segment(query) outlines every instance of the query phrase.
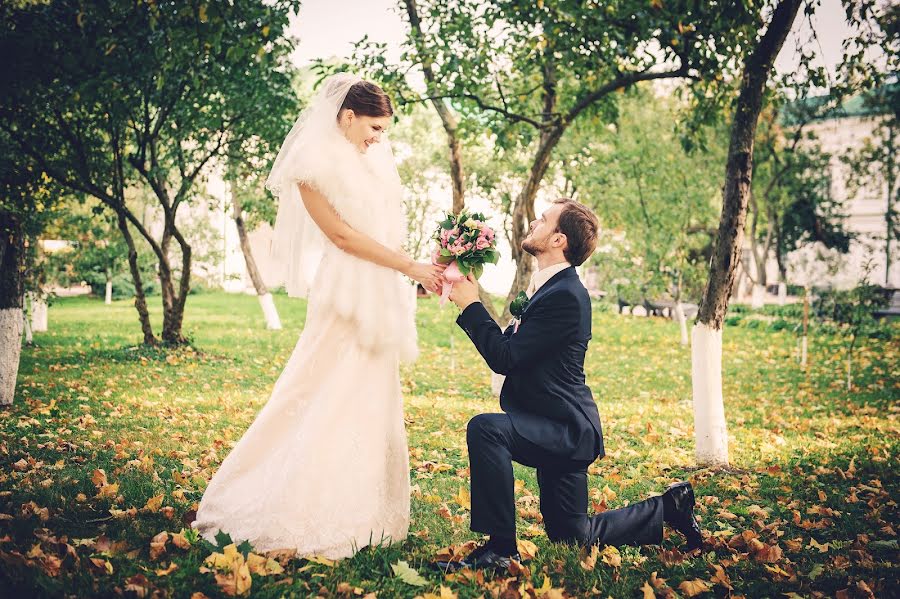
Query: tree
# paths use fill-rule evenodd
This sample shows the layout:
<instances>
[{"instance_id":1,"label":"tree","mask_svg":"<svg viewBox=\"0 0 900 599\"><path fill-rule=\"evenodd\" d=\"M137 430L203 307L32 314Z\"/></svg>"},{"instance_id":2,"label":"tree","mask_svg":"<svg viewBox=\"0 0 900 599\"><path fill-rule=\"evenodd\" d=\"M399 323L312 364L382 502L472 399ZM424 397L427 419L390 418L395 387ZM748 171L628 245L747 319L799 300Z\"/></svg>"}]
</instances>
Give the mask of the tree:
<instances>
[{"instance_id":1,"label":"tree","mask_svg":"<svg viewBox=\"0 0 900 599\"><path fill-rule=\"evenodd\" d=\"M782 283L787 283L786 254L804 245L819 242L826 248L846 254L852 236L842 227L843 204L833 196L830 174L831 156L822 151L816 136L805 129L809 123L830 113L835 98L819 97L790 102L780 93L772 93L767 99L768 105L762 109L754 150L754 174L748 206L749 214L748 238L751 256L755 264L756 278L751 282L764 291L768 284L766 265L770 256L774 254Z\"/></svg>"},{"instance_id":2,"label":"tree","mask_svg":"<svg viewBox=\"0 0 900 599\"><path fill-rule=\"evenodd\" d=\"M0 348L0 405L10 405L13 401L21 349L21 337L24 320L23 309L25 257L25 241L24 228L20 216L5 208L0 211L0 290Z\"/></svg>"},{"instance_id":3,"label":"tree","mask_svg":"<svg viewBox=\"0 0 900 599\"><path fill-rule=\"evenodd\" d=\"M695 421L696 456L699 464L722 465L728 463L728 443L722 392L722 327L741 249L752 182L754 142L759 117L772 65L799 10L802 0L780 0L773 6L765 33L746 44L747 54L743 62L743 72L733 112L723 194L723 205L707 282L700 303L697 320L692 333L692 375ZM855 32L854 36L844 42L844 58L838 69L839 76L831 91L838 97L845 97L849 90L878 86L886 74L895 71L898 65L897 7L880 8L871 3L852 0L845 0L844 5L846 15ZM794 74L794 81L809 87L824 80L822 71L811 66L813 55L807 48L801 48L801 61ZM808 17L815 12L816 3L806 3L804 13ZM876 60L871 54L873 50L880 50Z\"/></svg>"},{"instance_id":4,"label":"tree","mask_svg":"<svg viewBox=\"0 0 900 599\"><path fill-rule=\"evenodd\" d=\"M272 223L275 216L274 205L269 199L264 188L265 177L270 169L270 164L260 165L243 162L240 156L230 161L227 177L231 199L231 213L238 232L240 245L245 261L246 268L258 297L268 330L279 330L283 328L271 294L264 282L252 252L248 232L264 221Z\"/></svg>"},{"instance_id":5,"label":"tree","mask_svg":"<svg viewBox=\"0 0 900 599\"><path fill-rule=\"evenodd\" d=\"M158 261L163 310L162 340L170 345L186 342L181 332L185 304L190 287L192 249L181 228L177 210L195 196L209 165L227 155L253 146L242 143L252 135L280 139L285 131L285 115L294 111L286 65L290 44L283 36L289 13L300 4L295 0L242 0L226 4L159 2L139 4L119 0L108 4L95 3L87 7L75 1L4 7L1 44L13 67L6 71L0 105L0 126L35 167L71 192L96 197L115 213L118 227L129 248L129 264L136 291L135 301L146 344L157 342L149 321L132 230L147 241ZM134 185L150 190L162 212L163 228L157 239L128 205L125 190Z\"/></svg>"},{"instance_id":6,"label":"tree","mask_svg":"<svg viewBox=\"0 0 900 599\"><path fill-rule=\"evenodd\" d=\"M35 246L38 236L52 214L58 189L40 173L18 160L1 160L0 165L0 406L13 404L14 395L21 353L23 326L25 319L23 311L25 294L28 287L29 271L34 269ZM12 156L14 147L9 138L0 130L0 150L3 156Z\"/></svg>"},{"instance_id":7,"label":"tree","mask_svg":"<svg viewBox=\"0 0 900 599\"><path fill-rule=\"evenodd\" d=\"M562 136L576 120L591 114L614 115L618 91L644 81L687 78L712 84L727 70L744 36L754 28L754 11L742 5L730 11L698 8L692 2L631 2L599 8L574 2L539 2L501 1L487 4L471 0L453 3L433 2L404 3L404 9L417 8L411 47L398 65L387 65L380 47L369 46L370 63L382 66L384 80L403 81L403 74L420 64L434 75L426 77L426 93L407 96L411 101L431 102L449 100L462 117L456 130L459 135L480 135L486 126L494 134L497 151L520 147L530 155L528 170L513 203L511 222L511 250L518 269L506 303L525 287L533 269L533 260L520 247L534 217L534 202Z\"/></svg>"},{"instance_id":8,"label":"tree","mask_svg":"<svg viewBox=\"0 0 900 599\"><path fill-rule=\"evenodd\" d=\"M416 260L429 259L434 248L431 238L437 222L443 219L443 209L433 198L436 192L443 192L447 168L442 140L443 134L435 120L435 115L420 105L414 105L391 127L390 138L398 160L398 172L404 187L404 206L407 219L408 234L404 250ZM457 201L454 189L453 201L455 206Z\"/></svg>"},{"instance_id":9,"label":"tree","mask_svg":"<svg viewBox=\"0 0 900 599\"><path fill-rule=\"evenodd\" d=\"M127 260L128 248L117 229L115 215L101 204L96 202L91 205L70 197L62 198L56 216L43 231L45 236L69 241L72 245L69 249L51 254L47 258L48 279L61 286L68 286L85 281L90 285L94 294L104 295L106 304L111 303L113 296L124 297L133 295L134 289L130 281L123 281L123 276L127 277ZM148 269L142 264L142 277L147 277Z\"/></svg>"},{"instance_id":10,"label":"tree","mask_svg":"<svg viewBox=\"0 0 900 599\"><path fill-rule=\"evenodd\" d=\"M735 268L739 260L753 171L753 147L758 120L770 71L799 10L802 0L780 0L775 7L764 34L752 44L745 60L733 116L723 191L723 205L707 283L701 298L697 320L692 333L692 375L697 462L706 465L728 464L728 441L722 393L721 367L723 322L734 278Z\"/></svg>"},{"instance_id":11,"label":"tree","mask_svg":"<svg viewBox=\"0 0 900 599\"><path fill-rule=\"evenodd\" d=\"M853 355L860 338L872 336L879 330L879 324L874 315L875 311L888 305L888 297L882 289L868 281L872 268L872 262L870 257L863 267L861 275L855 287L851 289L829 292L817 302L817 311L838 324L840 333L848 338L846 364L846 387L848 392L852 390L852 373Z\"/></svg>"},{"instance_id":12,"label":"tree","mask_svg":"<svg viewBox=\"0 0 900 599\"><path fill-rule=\"evenodd\" d=\"M603 265L607 290L638 304L645 300L666 299L673 301L677 313L683 300L696 301L702 289L702 270L707 262L712 236L719 183L712 167L724 154L724 142L716 129L707 136L705 147L685 152L675 125L684 106L674 98L657 95L649 85L641 85L626 93L620 101L619 115L613 124L606 125L599 119L585 119L575 126L561 147L568 160L559 162L559 168L572 194L595 210L604 229L622 236L622 240L606 239L591 266ZM620 259L610 259L617 249Z\"/></svg>"},{"instance_id":13,"label":"tree","mask_svg":"<svg viewBox=\"0 0 900 599\"><path fill-rule=\"evenodd\" d=\"M452 213L457 214L465 208L465 180L461 147L458 131L459 125L457 116L444 98L439 97L440 91L433 64L434 60L427 46L415 0L403 0L402 4L405 9L409 30L407 42L419 57L418 62L425 80L427 94L431 97L431 102L440 119L447 137L449 170L452 187Z\"/></svg>"}]
</instances>

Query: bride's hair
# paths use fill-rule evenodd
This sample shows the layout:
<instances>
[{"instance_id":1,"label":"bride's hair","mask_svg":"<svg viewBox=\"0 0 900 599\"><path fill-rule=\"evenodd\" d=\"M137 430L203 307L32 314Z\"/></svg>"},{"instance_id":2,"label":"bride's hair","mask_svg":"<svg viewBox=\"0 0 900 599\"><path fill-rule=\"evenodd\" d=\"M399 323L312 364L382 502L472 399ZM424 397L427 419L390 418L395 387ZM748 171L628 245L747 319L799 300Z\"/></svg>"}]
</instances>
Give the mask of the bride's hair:
<instances>
[{"instance_id":1,"label":"bride's hair","mask_svg":"<svg viewBox=\"0 0 900 599\"><path fill-rule=\"evenodd\" d=\"M393 116L393 108L389 97L379 86L368 81L362 80L354 84L350 87L340 108L339 113L346 109L352 109L356 115L374 117L388 117Z\"/></svg>"}]
</instances>

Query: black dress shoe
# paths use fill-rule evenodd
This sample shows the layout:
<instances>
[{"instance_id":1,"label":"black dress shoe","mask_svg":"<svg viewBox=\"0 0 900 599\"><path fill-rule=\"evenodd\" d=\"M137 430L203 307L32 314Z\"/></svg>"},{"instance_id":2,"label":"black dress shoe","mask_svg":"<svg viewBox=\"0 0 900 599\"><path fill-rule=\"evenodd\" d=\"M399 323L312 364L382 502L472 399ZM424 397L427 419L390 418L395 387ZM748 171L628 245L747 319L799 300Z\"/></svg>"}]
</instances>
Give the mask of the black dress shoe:
<instances>
[{"instance_id":1,"label":"black dress shoe","mask_svg":"<svg viewBox=\"0 0 900 599\"><path fill-rule=\"evenodd\" d=\"M702 535L700 527L694 515L695 497L691 484L687 482L682 482L671 485L663 495L669 498L672 509L664 511L664 520L673 528L684 535L687 541L686 552L690 552L702 548Z\"/></svg>"},{"instance_id":2,"label":"black dress shoe","mask_svg":"<svg viewBox=\"0 0 900 599\"><path fill-rule=\"evenodd\" d=\"M468 555L460 561L441 561L435 562L436 567L445 572L455 572L466 568L473 569L490 569L498 571L507 571L513 560L521 562L521 558L518 552L511 555L501 555L495 552L489 543L487 543L476 548Z\"/></svg>"}]
</instances>

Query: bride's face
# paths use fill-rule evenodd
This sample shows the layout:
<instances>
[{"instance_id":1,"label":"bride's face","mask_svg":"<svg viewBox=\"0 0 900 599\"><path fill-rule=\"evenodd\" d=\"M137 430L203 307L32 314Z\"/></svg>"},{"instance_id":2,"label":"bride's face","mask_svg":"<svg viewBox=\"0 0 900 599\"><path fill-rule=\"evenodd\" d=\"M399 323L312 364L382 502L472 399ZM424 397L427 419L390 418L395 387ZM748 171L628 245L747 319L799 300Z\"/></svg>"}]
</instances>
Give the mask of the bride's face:
<instances>
[{"instance_id":1,"label":"bride's face","mask_svg":"<svg viewBox=\"0 0 900 599\"><path fill-rule=\"evenodd\" d=\"M357 115L352 109L344 109L339 118L339 126L344 136L364 154L372 144L379 143L383 134L391 123L391 117L376 117Z\"/></svg>"}]
</instances>

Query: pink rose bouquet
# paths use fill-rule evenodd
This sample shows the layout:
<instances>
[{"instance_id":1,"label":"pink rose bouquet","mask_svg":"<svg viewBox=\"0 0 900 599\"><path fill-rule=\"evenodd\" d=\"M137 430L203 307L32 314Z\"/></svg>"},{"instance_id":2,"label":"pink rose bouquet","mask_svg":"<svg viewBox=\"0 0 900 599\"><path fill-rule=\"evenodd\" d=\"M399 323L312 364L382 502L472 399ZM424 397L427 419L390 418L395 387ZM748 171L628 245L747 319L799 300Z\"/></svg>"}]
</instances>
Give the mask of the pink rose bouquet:
<instances>
[{"instance_id":1,"label":"pink rose bouquet","mask_svg":"<svg viewBox=\"0 0 900 599\"><path fill-rule=\"evenodd\" d=\"M454 283L462 280L471 272L477 279L481 276L485 263L497 264L501 255L496 248L494 229L487 225L485 215L478 213L470 214L464 210L457 214L447 213L446 217L439 225L433 237L437 245L432 257L433 263L448 265L443 274L441 294L441 306L447 301Z\"/></svg>"}]
</instances>

